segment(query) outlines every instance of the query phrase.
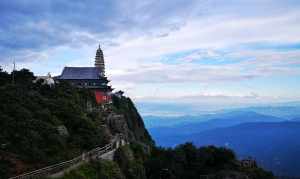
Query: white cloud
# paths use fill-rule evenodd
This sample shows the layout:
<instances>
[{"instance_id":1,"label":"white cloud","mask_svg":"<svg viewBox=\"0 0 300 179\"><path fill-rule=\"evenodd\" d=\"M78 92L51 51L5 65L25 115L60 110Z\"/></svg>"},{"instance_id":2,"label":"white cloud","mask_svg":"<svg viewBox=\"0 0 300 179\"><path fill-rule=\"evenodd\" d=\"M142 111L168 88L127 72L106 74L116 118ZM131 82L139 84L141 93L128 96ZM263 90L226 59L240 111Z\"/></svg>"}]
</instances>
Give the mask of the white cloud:
<instances>
[{"instance_id":1,"label":"white cloud","mask_svg":"<svg viewBox=\"0 0 300 179\"><path fill-rule=\"evenodd\" d=\"M232 83L241 83L252 79L270 77L278 75L287 75L294 76L299 75L299 68L292 68L288 65L299 65L300 50L282 51L275 49L260 50L244 47L243 44L268 43L298 43L300 39L300 14L297 8L287 3L264 1L196 1L189 3L182 0L157 2L152 0L142 1L133 0L119 2L108 8L98 18L97 14L100 7L93 9L86 16L82 14L87 7L78 8L79 17L69 14L72 9L67 8L66 16L59 21L63 27L58 26L52 18L45 21L37 21L25 29L32 29L35 25L42 38L49 39L45 43L48 48L32 50L24 56L17 56L13 58L25 60L26 55L33 59L32 55L37 55L34 62L24 62L27 67L31 67L40 74L44 72L52 71L59 73L64 65L75 66L88 66L93 64L94 53L99 39L103 42L103 48L107 66L107 74L112 80L113 86L128 90L132 97L145 96L142 92L137 90L141 86L151 84L182 84L183 88L186 83L195 84L212 85L216 83L223 83L225 88ZM161 60L166 56L188 51L196 51L183 57L175 64L165 62ZM237 96L230 94L223 94L234 100L250 99L249 91ZM201 63L201 59L223 59L222 63L215 63L209 64ZM212 96L197 93L198 99L215 98ZM252 97L257 96L253 94L260 94L259 90L253 92ZM73 5L77 7L83 4L82 3ZM219 100L222 95L215 97ZM58 40L54 40L56 33ZM32 43L34 47L39 43ZM231 63L226 61L237 60ZM36 42L34 38L28 39ZM251 98L251 100L257 100L257 98Z\"/></svg>"},{"instance_id":2,"label":"white cloud","mask_svg":"<svg viewBox=\"0 0 300 179\"><path fill-rule=\"evenodd\" d=\"M257 17L253 18L231 17L208 17L196 19L192 19L183 26L179 30L170 32L168 36L160 38L155 38L146 35L137 37L132 37L127 35L123 36L122 35L116 40L120 46L106 49L106 55L111 61L110 65L114 68L120 68L136 66L139 63L160 57L160 56L188 50L201 48L208 49L212 49L229 48L235 45L252 42L281 42L288 43L300 41L300 24L296 20L300 15L293 13L282 16L280 15L271 18ZM129 62L129 66L125 64Z\"/></svg>"}]
</instances>

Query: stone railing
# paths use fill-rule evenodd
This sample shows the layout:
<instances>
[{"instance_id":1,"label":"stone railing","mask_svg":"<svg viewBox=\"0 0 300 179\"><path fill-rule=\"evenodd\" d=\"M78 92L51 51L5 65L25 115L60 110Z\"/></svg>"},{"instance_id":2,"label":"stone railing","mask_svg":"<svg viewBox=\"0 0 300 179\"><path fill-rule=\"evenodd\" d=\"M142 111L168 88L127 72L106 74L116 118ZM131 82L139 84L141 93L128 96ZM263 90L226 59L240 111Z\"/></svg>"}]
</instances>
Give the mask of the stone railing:
<instances>
[{"instance_id":1,"label":"stone railing","mask_svg":"<svg viewBox=\"0 0 300 179\"><path fill-rule=\"evenodd\" d=\"M110 143L103 147L98 147L87 152L83 153L79 156L67 161L66 161L43 168L30 172L24 174L9 178L10 179L34 179L44 177L49 177L53 176L53 177L62 175L64 172L75 168L88 161L101 158L101 156L109 152L113 151L121 146L125 145L126 143L122 135L118 135L114 137L114 138Z\"/></svg>"}]
</instances>

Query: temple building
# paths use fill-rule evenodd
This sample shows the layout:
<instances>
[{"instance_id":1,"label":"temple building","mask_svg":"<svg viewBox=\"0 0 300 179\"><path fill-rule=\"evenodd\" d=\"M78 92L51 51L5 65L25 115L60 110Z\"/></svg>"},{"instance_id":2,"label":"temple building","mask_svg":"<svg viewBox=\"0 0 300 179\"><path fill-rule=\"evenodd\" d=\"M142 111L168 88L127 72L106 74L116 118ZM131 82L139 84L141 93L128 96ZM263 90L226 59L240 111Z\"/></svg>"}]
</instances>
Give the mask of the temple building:
<instances>
[{"instance_id":1,"label":"temple building","mask_svg":"<svg viewBox=\"0 0 300 179\"><path fill-rule=\"evenodd\" d=\"M67 81L71 83L73 85L79 88L86 88L92 90L95 94L96 100L98 104L99 104L111 101L111 93L113 89L108 85L109 81L105 75L105 67L103 51L101 49L99 44L99 47L96 52L95 62L95 66L93 67L64 67L64 68L61 75L57 77L58 82L59 81Z\"/></svg>"}]
</instances>

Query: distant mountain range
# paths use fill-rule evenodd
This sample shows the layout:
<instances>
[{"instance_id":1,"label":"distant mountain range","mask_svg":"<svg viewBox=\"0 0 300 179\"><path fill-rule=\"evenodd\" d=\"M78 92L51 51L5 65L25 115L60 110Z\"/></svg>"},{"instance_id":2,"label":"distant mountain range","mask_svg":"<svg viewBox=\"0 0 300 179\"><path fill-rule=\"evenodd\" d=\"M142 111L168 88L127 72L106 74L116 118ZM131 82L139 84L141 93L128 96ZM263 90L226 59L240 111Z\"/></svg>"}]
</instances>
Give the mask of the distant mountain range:
<instances>
[{"instance_id":1,"label":"distant mountain range","mask_svg":"<svg viewBox=\"0 0 300 179\"><path fill-rule=\"evenodd\" d=\"M167 127L185 124L197 123L200 122L210 119L210 115L203 115L191 116L185 115L183 116L144 116L143 119L145 123L145 124L148 128L163 127Z\"/></svg>"},{"instance_id":2,"label":"distant mountain range","mask_svg":"<svg viewBox=\"0 0 300 179\"><path fill-rule=\"evenodd\" d=\"M209 120L214 119L227 117L226 118L233 116L233 117L237 117L235 115L243 116L244 112L246 114L250 112L254 112L258 114L273 117L281 118L281 120L295 120L300 119L300 104L295 102L293 103L283 103L285 104L289 104L292 106L281 106L284 104L279 104L275 106L274 105L270 106L250 107L245 108L233 109L229 109L216 111L206 112L201 112L201 114L193 115L170 116L164 116L144 115L143 117L145 124L148 128L160 127L165 126L163 127L178 125L194 123L198 123ZM175 110L180 111L180 108L184 108L184 107L177 108L172 109ZM188 114L193 114L195 113L188 112ZM161 107L164 108L164 106Z\"/></svg>"},{"instance_id":3,"label":"distant mountain range","mask_svg":"<svg viewBox=\"0 0 300 179\"><path fill-rule=\"evenodd\" d=\"M186 116L173 118L169 116L167 120L162 117L158 118L154 125L148 122L150 118L146 118L145 122L152 136L158 145L172 147L184 142L190 141L199 146L208 145L212 145L223 146L231 148L235 151L239 157L243 157L252 156L264 167L271 170L277 175L300 176L300 165L298 165L300 158L300 110L298 106L289 107L283 106L275 107L255 107L232 110L221 111L214 114L210 114L192 117ZM164 124L170 121L172 121L170 125ZM163 122L159 126L159 120ZM177 120L175 123L173 120Z\"/></svg>"},{"instance_id":4,"label":"distant mountain range","mask_svg":"<svg viewBox=\"0 0 300 179\"><path fill-rule=\"evenodd\" d=\"M144 117L151 116L161 117L170 116L179 116L183 117L187 115L197 117L202 116L208 114L218 113L222 113L232 111L248 111L257 112L261 114L276 116L276 117L289 118L295 115L300 116L300 101L293 101L295 102L274 103L266 104L262 104L250 106L227 106L214 104L200 104L178 103L174 103L168 102L170 103L150 102L136 102L136 105L140 112Z\"/></svg>"},{"instance_id":5,"label":"distant mountain range","mask_svg":"<svg viewBox=\"0 0 300 179\"><path fill-rule=\"evenodd\" d=\"M298 103L292 103L296 106L274 106L256 107L251 107L247 108L239 109L239 111L251 111L262 114L274 116L286 119L286 120L290 120L294 118L300 118L300 105L295 105Z\"/></svg>"},{"instance_id":6,"label":"distant mountain range","mask_svg":"<svg viewBox=\"0 0 300 179\"><path fill-rule=\"evenodd\" d=\"M149 128L150 133L151 133L155 140L159 145L166 146L174 146L180 143L174 143L170 142L170 137L186 135L190 134L197 133L207 130L223 127L228 127L244 123L253 122L277 122L284 121L284 119L279 118L271 116L264 115L253 112L239 111L235 111L233 112L225 113L213 115L215 118L206 121L203 121L203 116L201 116L202 121L198 122L195 121L191 122L187 122L188 120L184 122L171 126L163 127L157 127ZM208 117L212 118L212 115Z\"/></svg>"}]
</instances>

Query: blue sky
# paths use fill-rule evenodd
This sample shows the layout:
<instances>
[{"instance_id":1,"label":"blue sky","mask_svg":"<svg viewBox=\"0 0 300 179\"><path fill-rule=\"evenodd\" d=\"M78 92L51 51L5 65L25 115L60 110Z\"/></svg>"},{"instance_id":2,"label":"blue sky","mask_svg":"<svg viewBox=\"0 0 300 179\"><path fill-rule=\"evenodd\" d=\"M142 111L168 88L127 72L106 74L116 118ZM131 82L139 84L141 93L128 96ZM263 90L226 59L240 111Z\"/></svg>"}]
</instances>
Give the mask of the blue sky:
<instances>
[{"instance_id":1,"label":"blue sky","mask_svg":"<svg viewBox=\"0 0 300 179\"><path fill-rule=\"evenodd\" d=\"M294 0L172 0L157 1L151 0L56 0L12 0L0 2L0 65L9 72L12 67L12 61L16 60L18 68L29 68L38 75L43 75L50 72L54 75L59 75L64 66L92 66L97 46L100 42L104 52L107 69L107 75L112 81L112 85L117 89L122 89L138 103L187 104L203 110L209 110L213 106L243 106L300 100L300 1Z\"/></svg>"}]
</instances>

